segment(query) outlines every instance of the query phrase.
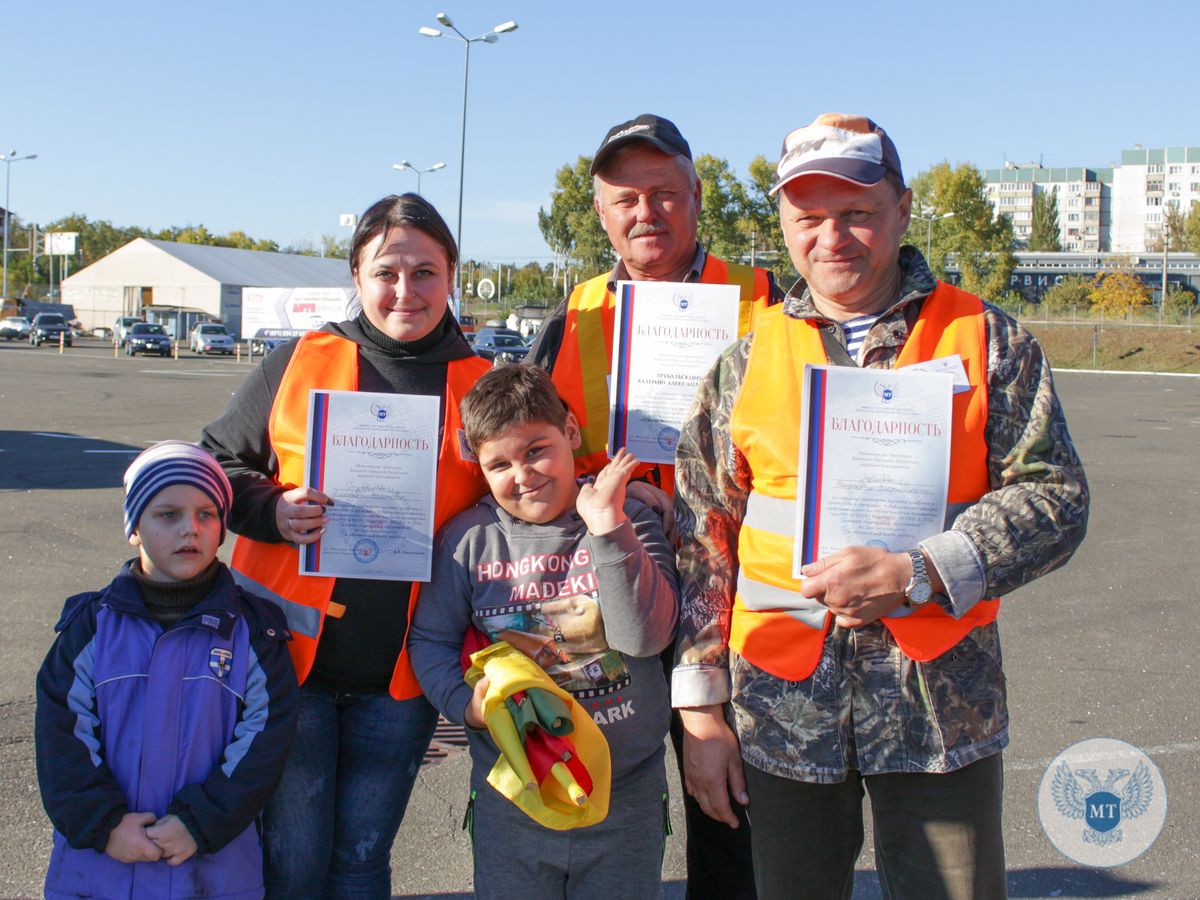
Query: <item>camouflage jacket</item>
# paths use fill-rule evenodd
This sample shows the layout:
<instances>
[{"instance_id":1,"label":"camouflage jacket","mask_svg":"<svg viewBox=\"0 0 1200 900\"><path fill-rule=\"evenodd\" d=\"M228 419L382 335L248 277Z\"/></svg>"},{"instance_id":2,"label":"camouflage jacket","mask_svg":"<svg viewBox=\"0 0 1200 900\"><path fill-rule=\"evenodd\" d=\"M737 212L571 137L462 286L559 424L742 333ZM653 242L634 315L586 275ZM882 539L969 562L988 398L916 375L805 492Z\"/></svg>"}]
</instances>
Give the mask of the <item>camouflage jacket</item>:
<instances>
[{"instance_id":1,"label":"camouflage jacket","mask_svg":"<svg viewBox=\"0 0 1200 900\"><path fill-rule=\"evenodd\" d=\"M887 629L877 622L859 629L830 628L816 672L804 682L787 682L764 672L728 650L728 632L738 569L737 538L753 478L746 460L730 440L730 418L742 382L753 336L727 349L701 386L676 454L676 513L684 542L679 557L682 606L672 693L675 707L731 702L744 760L774 774L816 782L840 782L849 767L863 773L952 771L999 750L1007 743L1007 707L996 624L977 628L947 653L928 663L915 663L900 652ZM1064 564L1085 536L1089 491L1040 344L1014 320L990 304L984 304L988 352L988 417L985 430L991 490L957 517L951 529L921 543L947 588L936 602L959 616L984 597L998 597ZM865 367L891 368L936 281L918 251L906 246L900 252L902 278L898 300L871 326L860 357ZM784 299L784 314L803 319L822 319L801 279Z\"/></svg>"}]
</instances>

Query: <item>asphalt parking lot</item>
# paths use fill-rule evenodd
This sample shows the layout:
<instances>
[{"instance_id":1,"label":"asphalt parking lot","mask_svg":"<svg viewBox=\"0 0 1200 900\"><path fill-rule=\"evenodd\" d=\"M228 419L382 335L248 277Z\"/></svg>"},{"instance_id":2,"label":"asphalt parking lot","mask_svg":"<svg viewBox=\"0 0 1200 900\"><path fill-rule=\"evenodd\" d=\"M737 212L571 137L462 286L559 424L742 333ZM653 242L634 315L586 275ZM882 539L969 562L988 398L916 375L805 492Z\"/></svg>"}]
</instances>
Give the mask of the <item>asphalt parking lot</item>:
<instances>
[{"instance_id":1,"label":"asphalt parking lot","mask_svg":"<svg viewBox=\"0 0 1200 900\"><path fill-rule=\"evenodd\" d=\"M1062 373L1056 378L1074 437L1085 462L1093 492L1090 536L1068 567L1015 593L1005 603L1001 619L1013 725L1006 765L1005 831L1011 897L1077 897L1200 898L1200 724L1196 653L1200 632L1193 562L1200 532L1200 480L1196 468L1200 431L1200 378ZM251 366L226 358L114 358L110 344L84 338L65 352L0 341L0 582L5 624L0 640L0 778L6 803L0 806L0 897L39 897L50 845L50 828L40 806L34 773L32 727L34 678L65 596L105 585L131 550L122 538L120 476L133 454L158 439L198 437L201 426L219 413ZM1084 869L1059 854L1043 834L1036 812L1037 787L1047 765L1066 745L1091 737L1115 737L1137 745L1152 757L1165 779L1169 800L1166 824L1156 844L1138 859L1115 869ZM467 759L461 753L424 767L394 854L394 889L400 897L470 897L470 850L461 826L466 796ZM677 800L664 870L664 897L682 897L683 855L682 814ZM869 847L860 860L856 899L879 897Z\"/></svg>"}]
</instances>

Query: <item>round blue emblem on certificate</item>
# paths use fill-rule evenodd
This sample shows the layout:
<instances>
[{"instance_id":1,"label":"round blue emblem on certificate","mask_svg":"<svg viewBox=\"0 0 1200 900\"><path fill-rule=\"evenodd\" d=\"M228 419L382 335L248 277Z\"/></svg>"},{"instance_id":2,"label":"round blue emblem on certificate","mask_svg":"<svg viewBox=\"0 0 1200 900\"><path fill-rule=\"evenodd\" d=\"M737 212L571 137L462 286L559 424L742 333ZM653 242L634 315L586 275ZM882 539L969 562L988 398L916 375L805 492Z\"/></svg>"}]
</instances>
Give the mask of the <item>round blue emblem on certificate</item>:
<instances>
[{"instance_id":1,"label":"round blue emblem on certificate","mask_svg":"<svg viewBox=\"0 0 1200 900\"><path fill-rule=\"evenodd\" d=\"M669 426L661 429L657 437L658 444L664 451L674 451L678 443L680 433L678 429Z\"/></svg>"},{"instance_id":2,"label":"round blue emblem on certificate","mask_svg":"<svg viewBox=\"0 0 1200 900\"><path fill-rule=\"evenodd\" d=\"M379 547L373 540L363 538L356 542L353 547L354 558L360 563L367 564L373 563L379 557Z\"/></svg>"}]
</instances>

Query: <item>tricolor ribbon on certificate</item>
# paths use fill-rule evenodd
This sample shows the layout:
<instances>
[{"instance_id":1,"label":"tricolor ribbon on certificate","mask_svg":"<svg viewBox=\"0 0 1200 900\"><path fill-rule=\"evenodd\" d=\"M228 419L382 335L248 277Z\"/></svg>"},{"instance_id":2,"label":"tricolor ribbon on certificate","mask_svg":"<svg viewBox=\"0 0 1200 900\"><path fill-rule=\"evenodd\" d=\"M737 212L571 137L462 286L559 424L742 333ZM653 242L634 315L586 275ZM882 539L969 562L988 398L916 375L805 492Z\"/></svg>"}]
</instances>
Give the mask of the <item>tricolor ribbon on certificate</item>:
<instances>
[{"instance_id":1,"label":"tricolor ribbon on certificate","mask_svg":"<svg viewBox=\"0 0 1200 900\"><path fill-rule=\"evenodd\" d=\"M873 546L896 552L917 548L920 541L943 530L949 477L953 376L950 372L806 365L802 380L794 544L793 577L801 578L801 567L850 546Z\"/></svg>"},{"instance_id":2,"label":"tricolor ribbon on certificate","mask_svg":"<svg viewBox=\"0 0 1200 900\"><path fill-rule=\"evenodd\" d=\"M310 394L309 430L312 438L306 464L308 485L324 493L324 466L327 455L325 451L327 438L329 400L329 391L312 390ZM303 547L303 570L312 575L321 575L321 538Z\"/></svg>"}]
</instances>

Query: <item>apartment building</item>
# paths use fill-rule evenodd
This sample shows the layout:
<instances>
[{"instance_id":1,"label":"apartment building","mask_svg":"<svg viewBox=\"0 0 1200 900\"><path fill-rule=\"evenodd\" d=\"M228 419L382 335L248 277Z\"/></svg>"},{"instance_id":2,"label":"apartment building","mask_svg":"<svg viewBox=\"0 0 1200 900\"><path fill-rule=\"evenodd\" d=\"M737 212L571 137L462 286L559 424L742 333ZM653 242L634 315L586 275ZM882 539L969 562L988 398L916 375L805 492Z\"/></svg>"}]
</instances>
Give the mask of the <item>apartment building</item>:
<instances>
[{"instance_id":1,"label":"apartment building","mask_svg":"<svg viewBox=\"0 0 1200 900\"><path fill-rule=\"evenodd\" d=\"M1200 201L1200 147L1176 147L1145 149L1138 144L1132 149L1122 151L1120 164L1107 168L1072 167L1052 168L1036 163L1006 163L1003 168L983 171L987 196L997 214L1004 213L1012 219L1015 239L1020 247L1028 241L1032 227L1033 198L1037 193L1057 193L1061 248L1067 252L1143 253L1159 248L1168 208L1173 207L1186 214L1194 201Z\"/></svg>"},{"instance_id":2,"label":"apartment building","mask_svg":"<svg viewBox=\"0 0 1200 900\"><path fill-rule=\"evenodd\" d=\"M1018 164L1009 162L1001 169L985 170L984 176L988 198L996 212L1008 214L1013 224L1014 237L1022 247L1029 239L1032 227L1033 201L1035 194L1056 194L1059 218L1059 241L1063 250L1069 252L1099 252L1108 249L1112 190L1114 170L1079 167L1049 168L1036 163Z\"/></svg>"}]
</instances>

